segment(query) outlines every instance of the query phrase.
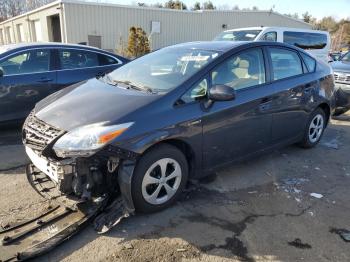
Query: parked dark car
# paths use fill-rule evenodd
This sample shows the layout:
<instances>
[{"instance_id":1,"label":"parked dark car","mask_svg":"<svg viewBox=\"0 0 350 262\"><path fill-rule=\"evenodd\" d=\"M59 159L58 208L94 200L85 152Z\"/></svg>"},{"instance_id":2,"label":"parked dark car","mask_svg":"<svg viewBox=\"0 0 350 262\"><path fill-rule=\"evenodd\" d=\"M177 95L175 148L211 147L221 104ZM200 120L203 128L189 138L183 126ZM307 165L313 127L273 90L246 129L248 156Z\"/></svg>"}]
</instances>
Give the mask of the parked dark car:
<instances>
[{"instance_id":1,"label":"parked dark car","mask_svg":"<svg viewBox=\"0 0 350 262\"><path fill-rule=\"evenodd\" d=\"M65 87L84 80L109 72L126 63L127 60L114 54L95 48L79 45L46 43L44 44L34 43L32 44L19 44L7 45L0 47L0 122L24 119L34 107L36 103L45 97Z\"/></svg>"},{"instance_id":2,"label":"parked dark car","mask_svg":"<svg viewBox=\"0 0 350 262\"><path fill-rule=\"evenodd\" d=\"M350 108L350 52L349 52L345 54L339 59L340 60L330 63L330 64L333 69L334 73L335 84L336 90L336 113L337 115L345 112L349 110Z\"/></svg>"},{"instance_id":3,"label":"parked dark car","mask_svg":"<svg viewBox=\"0 0 350 262\"><path fill-rule=\"evenodd\" d=\"M98 79L92 79L64 89L39 102L26 121L23 130L23 135L26 151L33 164L27 170L29 176L39 170L47 174L63 193L77 197L95 196L120 191L128 211L156 211L166 207L176 200L185 186L188 179L208 175L218 168L273 148L296 143L307 148L315 146L320 140L334 107L334 83L331 69L326 63L318 62L302 50L282 43L258 42L231 42L230 41L185 43L164 48L137 59Z\"/></svg>"}]
</instances>

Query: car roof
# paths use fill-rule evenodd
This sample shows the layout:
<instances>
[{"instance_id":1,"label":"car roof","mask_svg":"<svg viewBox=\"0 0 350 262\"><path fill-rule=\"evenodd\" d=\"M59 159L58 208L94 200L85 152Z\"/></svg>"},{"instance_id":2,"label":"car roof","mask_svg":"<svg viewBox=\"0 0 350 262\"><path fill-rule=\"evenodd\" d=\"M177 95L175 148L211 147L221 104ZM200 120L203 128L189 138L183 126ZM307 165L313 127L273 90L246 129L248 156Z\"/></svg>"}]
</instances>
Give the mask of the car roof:
<instances>
[{"instance_id":1,"label":"car roof","mask_svg":"<svg viewBox=\"0 0 350 262\"><path fill-rule=\"evenodd\" d=\"M222 52L224 53L229 51L238 47L245 47L250 48L248 47L263 46L276 46L291 48L300 52L305 52L305 51L295 46L288 44L279 42L261 41L199 41L197 42L190 42L178 44L167 47L165 48L170 49L194 49L211 51Z\"/></svg>"},{"instance_id":2,"label":"car roof","mask_svg":"<svg viewBox=\"0 0 350 262\"><path fill-rule=\"evenodd\" d=\"M5 52L12 51L17 50L15 51L23 50L29 48L38 48L53 47L57 47L66 48L68 48L66 47L83 49L96 51L112 55L113 55L117 57L120 57L112 53L98 48L79 44L68 44L64 43L48 42L36 42L34 43L21 43L4 45L0 47L0 55L4 54Z\"/></svg>"},{"instance_id":3,"label":"car roof","mask_svg":"<svg viewBox=\"0 0 350 262\"><path fill-rule=\"evenodd\" d=\"M261 26L259 27L252 27L238 28L225 30L222 32L229 32L245 30L263 30L267 29L274 30L293 31L298 32L315 32L327 34L329 33L327 31L317 30L302 28L283 27L275 27Z\"/></svg>"},{"instance_id":4,"label":"car roof","mask_svg":"<svg viewBox=\"0 0 350 262\"><path fill-rule=\"evenodd\" d=\"M195 42L189 42L173 45L165 48L170 48L191 49L195 49L212 51L223 52L230 50L233 48L243 45L246 43L250 43L251 42L240 41L242 42L234 41L199 41Z\"/></svg>"}]
</instances>

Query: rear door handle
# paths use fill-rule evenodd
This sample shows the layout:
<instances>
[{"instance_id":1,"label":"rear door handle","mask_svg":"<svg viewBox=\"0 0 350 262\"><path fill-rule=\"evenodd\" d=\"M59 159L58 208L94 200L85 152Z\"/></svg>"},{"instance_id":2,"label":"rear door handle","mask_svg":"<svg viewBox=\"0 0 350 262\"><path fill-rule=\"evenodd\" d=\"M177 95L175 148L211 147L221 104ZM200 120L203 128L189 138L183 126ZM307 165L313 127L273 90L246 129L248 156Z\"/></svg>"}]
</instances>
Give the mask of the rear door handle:
<instances>
[{"instance_id":1,"label":"rear door handle","mask_svg":"<svg viewBox=\"0 0 350 262\"><path fill-rule=\"evenodd\" d=\"M47 78L43 78L41 79L40 79L36 82L44 83L53 81L53 79Z\"/></svg>"},{"instance_id":2,"label":"rear door handle","mask_svg":"<svg viewBox=\"0 0 350 262\"><path fill-rule=\"evenodd\" d=\"M201 123L201 119L196 119L198 120L194 120L188 123L187 126L193 126Z\"/></svg>"},{"instance_id":3,"label":"rear door handle","mask_svg":"<svg viewBox=\"0 0 350 262\"><path fill-rule=\"evenodd\" d=\"M271 98L263 98L260 103L259 107L261 111L263 111L269 109L271 104L272 100Z\"/></svg>"}]
</instances>

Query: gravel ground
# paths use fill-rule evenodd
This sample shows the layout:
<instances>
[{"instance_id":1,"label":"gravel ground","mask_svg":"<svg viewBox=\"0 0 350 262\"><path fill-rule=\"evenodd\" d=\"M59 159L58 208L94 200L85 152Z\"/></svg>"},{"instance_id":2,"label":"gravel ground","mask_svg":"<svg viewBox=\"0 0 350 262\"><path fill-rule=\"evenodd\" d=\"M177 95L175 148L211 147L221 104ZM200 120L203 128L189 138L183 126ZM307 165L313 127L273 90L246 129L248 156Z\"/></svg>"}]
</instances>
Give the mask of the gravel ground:
<instances>
[{"instance_id":1,"label":"gravel ground","mask_svg":"<svg viewBox=\"0 0 350 262\"><path fill-rule=\"evenodd\" d=\"M164 211L154 214L133 216L124 220L106 235L99 235L89 226L71 239L36 260L41 261L350 261L350 243L343 240L337 233L342 229L350 230L350 196L348 192L350 185L350 163L348 159L350 152L350 115L345 115L331 122L321 142L316 148L307 150L292 146L278 150L222 170L216 174L202 181L190 183L186 191L174 206ZM0 221L2 225L16 218L30 217L49 204L41 199L31 188L26 180L23 167L27 160L20 142L18 129L14 128L0 131Z\"/></svg>"}]
</instances>

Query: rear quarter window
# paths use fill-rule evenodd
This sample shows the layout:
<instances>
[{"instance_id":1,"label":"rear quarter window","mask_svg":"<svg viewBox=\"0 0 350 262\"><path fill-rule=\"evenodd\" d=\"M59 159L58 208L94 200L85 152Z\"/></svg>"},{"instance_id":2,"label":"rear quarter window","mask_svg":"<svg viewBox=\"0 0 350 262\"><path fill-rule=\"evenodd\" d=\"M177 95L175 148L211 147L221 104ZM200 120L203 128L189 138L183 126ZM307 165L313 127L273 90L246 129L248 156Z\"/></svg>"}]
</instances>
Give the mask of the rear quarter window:
<instances>
[{"instance_id":1,"label":"rear quarter window","mask_svg":"<svg viewBox=\"0 0 350 262\"><path fill-rule=\"evenodd\" d=\"M318 49L322 49L326 47L327 45L327 35L325 34L320 33L298 32L284 31L283 36L284 42L298 47L307 50Z\"/></svg>"},{"instance_id":2,"label":"rear quarter window","mask_svg":"<svg viewBox=\"0 0 350 262\"><path fill-rule=\"evenodd\" d=\"M110 56L105 55L101 54L98 54L99 63L101 66L108 65L118 64L118 63L117 59Z\"/></svg>"},{"instance_id":3,"label":"rear quarter window","mask_svg":"<svg viewBox=\"0 0 350 262\"><path fill-rule=\"evenodd\" d=\"M314 72L316 68L316 60L309 56L303 53L300 53L300 54L306 65L308 70L308 72Z\"/></svg>"}]
</instances>

